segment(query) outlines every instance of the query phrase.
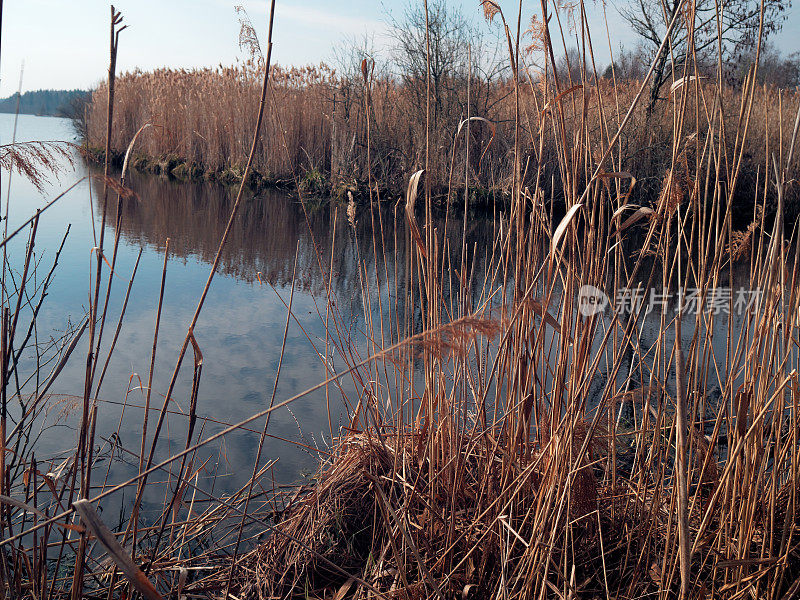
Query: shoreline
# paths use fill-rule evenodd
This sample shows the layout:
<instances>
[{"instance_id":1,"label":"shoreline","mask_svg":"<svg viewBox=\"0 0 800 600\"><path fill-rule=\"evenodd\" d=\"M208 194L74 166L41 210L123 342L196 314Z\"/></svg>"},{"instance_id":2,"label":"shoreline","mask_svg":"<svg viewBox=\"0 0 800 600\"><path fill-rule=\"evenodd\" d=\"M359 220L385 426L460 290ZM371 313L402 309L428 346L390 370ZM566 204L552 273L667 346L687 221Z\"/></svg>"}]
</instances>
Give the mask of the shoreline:
<instances>
[{"instance_id":1,"label":"shoreline","mask_svg":"<svg viewBox=\"0 0 800 600\"><path fill-rule=\"evenodd\" d=\"M357 204L369 203L369 185L367 181L341 177L334 181L328 175L317 170L308 170L298 177L264 174L252 167L246 183L248 188L257 193L264 190L280 190L292 195L309 199L318 198L347 202L350 193ZM242 182L244 169L239 165L213 169L199 163L170 154L159 157L153 157L137 152L131 157L129 167L139 173L160 176L179 183L215 183L229 188L237 186ZM470 210L486 210L500 204L503 208L511 206L511 195L501 188L490 189L474 186L470 188ZM404 199L406 190L400 187L378 184L376 190L380 203L395 202ZM81 154L90 165L103 165L105 158L104 150L94 146L87 147L84 142L79 148ZM435 209L444 212L448 194L447 186L432 186L431 195ZM463 205L464 186L452 186L450 193L452 209L458 211ZM121 169L124 161L124 153L112 151L110 163L115 169Z\"/></svg>"},{"instance_id":2,"label":"shoreline","mask_svg":"<svg viewBox=\"0 0 800 600\"><path fill-rule=\"evenodd\" d=\"M266 174L252 166L246 186L256 194L266 190L279 190L300 200L335 201L346 204L351 194L357 206L367 206L370 201L369 185L367 181L352 177L340 177L333 181L329 174L316 169L308 170L297 176ZM200 163L185 159L173 153L155 157L137 151L132 155L129 167L139 173L153 175L180 183L215 183L227 188L237 187L242 181L244 168L238 164L221 168L210 168ZM469 212L496 209L506 210L512 207L512 195L506 187L485 188L480 186L470 186ZM449 196L451 214L463 214L464 185L454 185L448 190L447 185L435 184L430 189L433 210L438 214L446 214ZM751 199L744 193L731 196L733 230L745 234L753 227ZM383 183L374 188L379 205L387 205L405 201L407 191L405 186ZM800 187L790 185L784 192L784 205L785 217L791 220L800 214ZM100 166L104 164L105 150L96 146L87 146L85 139L77 149L89 165ZM627 203L657 210L658 203L653 203L646 191L638 190L628 198ZM566 213L567 207L562 193L554 194L551 189L546 202L553 203L553 216L560 217ZM766 211L764 225L770 230L778 200L770 198L765 205ZM124 153L112 150L110 165L119 170L123 167Z\"/></svg>"}]
</instances>

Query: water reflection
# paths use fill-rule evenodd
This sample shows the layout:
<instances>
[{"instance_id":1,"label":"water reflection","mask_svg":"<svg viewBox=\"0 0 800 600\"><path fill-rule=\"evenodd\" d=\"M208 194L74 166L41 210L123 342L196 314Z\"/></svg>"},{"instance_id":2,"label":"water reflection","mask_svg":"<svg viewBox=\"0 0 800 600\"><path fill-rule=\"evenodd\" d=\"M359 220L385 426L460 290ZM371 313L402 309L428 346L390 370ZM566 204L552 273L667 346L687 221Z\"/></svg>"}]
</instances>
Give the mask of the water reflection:
<instances>
[{"instance_id":1,"label":"water reflection","mask_svg":"<svg viewBox=\"0 0 800 600\"><path fill-rule=\"evenodd\" d=\"M394 303L396 290L401 299L404 284L408 281L407 238L404 213L390 203L383 203L380 215L371 215L368 208L361 208L354 228L347 220L344 208L333 203L309 203L304 207L298 199L278 190L267 190L255 197L249 196L244 199L220 259L219 272L248 283L263 282L278 288L290 286L297 256L295 288L317 297L325 295L328 281L338 302L348 305L346 315L351 318L364 311L361 297L362 281L366 281L370 296L382 293ZM134 173L128 178L136 196L122 202L121 238L132 245L143 246L163 252L165 240L170 238L170 255L212 264L232 208L235 191L216 184L171 181L161 178ZM477 302L482 291L494 228L490 217L469 219L467 230L467 249L481 249L474 257L468 252L467 261L476 273L471 286L472 302ZM446 226L449 245L443 262L454 272L461 262L462 219L440 216L433 218L432 226L440 237ZM445 270L443 289L446 303L452 298L451 286L457 288L456 279ZM97 214L101 214L101 185L98 181L94 195ZM116 205L110 201L107 218L109 224L115 225ZM373 216L378 230L373 232Z\"/></svg>"},{"instance_id":2,"label":"water reflection","mask_svg":"<svg viewBox=\"0 0 800 600\"><path fill-rule=\"evenodd\" d=\"M291 282L295 248L298 252L298 288L311 293L320 293L324 289L311 235L320 247L330 248L333 227L328 214L313 213L307 224L300 204L277 191L268 191L257 198L248 197L244 200L221 257L220 272L248 282L255 282L259 274L272 285L283 286ZM210 264L215 256L232 208L233 194L230 189L214 184L173 182L152 176L133 174L130 178L130 185L137 197L123 203L121 230L123 238L136 245L147 245L163 251L165 239L169 236L171 254L184 258L192 257ZM347 230L340 226L336 232L337 266L342 267L348 263L342 256L347 249ZM109 217L113 216L116 207L111 207Z\"/></svg>"}]
</instances>

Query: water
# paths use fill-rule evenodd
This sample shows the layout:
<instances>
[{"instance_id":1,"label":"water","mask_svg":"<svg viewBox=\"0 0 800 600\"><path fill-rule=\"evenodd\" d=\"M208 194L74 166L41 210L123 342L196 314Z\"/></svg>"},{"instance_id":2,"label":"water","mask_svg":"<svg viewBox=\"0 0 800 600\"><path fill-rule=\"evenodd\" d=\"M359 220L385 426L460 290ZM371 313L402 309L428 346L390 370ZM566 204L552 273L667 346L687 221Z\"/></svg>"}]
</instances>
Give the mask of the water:
<instances>
[{"instance_id":1,"label":"water","mask_svg":"<svg viewBox=\"0 0 800 600\"><path fill-rule=\"evenodd\" d=\"M332 205L304 208L287 194L275 191L244 199L194 334L203 356L195 441L268 407L275 384L294 272L293 318L288 330L276 396L276 403L303 391L324 380L326 280L330 278L345 337L363 341L364 314L358 256L373 274L375 253L368 213L360 216L355 231ZM160 408L181 347L231 210L234 191L214 184L179 183L131 172L128 184L137 196L123 200L119 249L100 362L104 362L137 257L141 256L120 334L100 391L97 431L99 455L111 460L109 483L135 476L141 437L144 403L166 240L170 239L164 302L155 363L152 406ZM102 182L85 180L41 216L36 242L40 278L49 268L66 231L70 228L50 290L37 321L38 339L57 338L83 320L88 311L94 247L103 221ZM272 471L279 482L297 481L316 467L319 457L314 448L326 449L330 443L329 405L334 435L340 424L349 424L339 392L319 390L272 414L264 461L277 460ZM84 385L88 335L84 335L53 389L45 430L34 448L38 460L70 456L76 444L76 427ZM234 491L249 478L263 421L252 422L253 432L240 431L202 450L194 467L207 460L199 478L213 481L215 493ZM94 173L77 156L73 165L40 191L17 173L11 178L9 231L71 184ZM390 237L384 240L387 262L379 288L372 282L368 313L379 319L378 295L386 302L395 295L394 282L405 280L405 265L393 263L394 246L405 241L389 224ZM76 140L69 120L21 115L16 140ZM187 419L183 414L167 415L157 457L165 457L184 448ZM188 411L193 362L189 349L169 409L184 414ZM106 213L105 246L110 260L115 232L116 196L112 194ZM9 246L12 265L22 268L27 234L25 230ZM471 221L467 232L472 245L493 232L486 221ZM0 114L0 137L10 142L14 117ZM449 220L447 228L459 247L462 221ZM344 392L357 398L353 382L343 381ZM117 431L119 446L111 453L108 441ZM345 364L335 353L329 360L337 370ZM155 494L145 498L159 507L164 497ZM149 426L151 435L158 412L153 410ZM355 350L366 353L363 343L355 343ZM382 213L391 220L392 209Z\"/></svg>"}]
</instances>

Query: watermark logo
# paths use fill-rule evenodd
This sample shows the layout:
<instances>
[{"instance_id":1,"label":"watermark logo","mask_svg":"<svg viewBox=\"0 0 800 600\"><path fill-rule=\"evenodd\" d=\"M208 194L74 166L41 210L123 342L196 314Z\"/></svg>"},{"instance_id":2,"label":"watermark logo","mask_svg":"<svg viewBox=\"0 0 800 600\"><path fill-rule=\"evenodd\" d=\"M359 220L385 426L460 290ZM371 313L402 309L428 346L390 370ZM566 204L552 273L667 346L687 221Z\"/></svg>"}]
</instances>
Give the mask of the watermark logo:
<instances>
[{"instance_id":1,"label":"watermark logo","mask_svg":"<svg viewBox=\"0 0 800 600\"><path fill-rule=\"evenodd\" d=\"M624 288L618 289L615 301L615 309L622 314L632 314L640 312L660 314L669 310L686 314L729 315L741 315L758 309L763 294L761 290L744 288L734 289L727 287L717 287L703 290L696 288L680 288L675 292L662 288L653 288L649 290Z\"/></svg>"},{"instance_id":2,"label":"watermark logo","mask_svg":"<svg viewBox=\"0 0 800 600\"><path fill-rule=\"evenodd\" d=\"M603 291L596 287L591 285L584 285L579 289L578 300L578 309L581 314L586 317L590 317L599 313L603 312L609 303L609 298Z\"/></svg>"},{"instance_id":3,"label":"watermark logo","mask_svg":"<svg viewBox=\"0 0 800 600\"><path fill-rule=\"evenodd\" d=\"M638 314L648 315L652 313L660 314L671 311L676 313L722 315L743 314L758 310L762 296L762 291L744 288L732 289L727 287L711 288L703 290L695 288L679 289L673 292L665 288L645 290L640 288L619 288L613 300L600 289L591 285L583 285L578 292L578 309L581 315L588 317L601 313L609 306L617 313L625 315Z\"/></svg>"}]
</instances>

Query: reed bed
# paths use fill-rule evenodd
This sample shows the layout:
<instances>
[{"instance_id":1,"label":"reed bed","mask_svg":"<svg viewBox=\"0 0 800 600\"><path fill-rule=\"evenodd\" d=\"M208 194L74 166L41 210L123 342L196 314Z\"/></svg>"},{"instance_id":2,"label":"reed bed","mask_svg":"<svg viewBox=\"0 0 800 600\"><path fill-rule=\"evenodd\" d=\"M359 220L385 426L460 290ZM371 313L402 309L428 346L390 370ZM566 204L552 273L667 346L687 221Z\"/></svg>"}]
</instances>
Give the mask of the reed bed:
<instances>
[{"instance_id":1,"label":"reed bed","mask_svg":"<svg viewBox=\"0 0 800 600\"><path fill-rule=\"evenodd\" d=\"M274 70L263 144L254 160L255 184L290 185L305 183L306 192L335 193L346 199L346 191L363 192L369 175L387 192L402 192L409 174L422 163L426 145L425 112L419 105L419 82L405 82L389 75L374 76L370 83L371 164L366 159L365 89L357 68L351 76L324 65ZM208 178L237 183L247 156L247 136L253 125L252 106L256 103L263 66L253 60L230 67L126 73L117 78L118 120L111 148L120 156L142 123L157 125L137 144L138 161L132 162L141 169L184 178ZM478 196L492 189L504 200L515 183L511 174L516 126L525 145L524 185L536 186L535 171L542 170L539 186L547 188L547 195L561 196L557 139L539 133L550 125L546 79L540 70L526 67L516 94L509 70L494 78L455 79L447 84L455 90L428 133L428 179L437 194L469 184ZM670 103L668 88L663 89L658 110L649 112L645 102L637 105L620 139L616 167L637 173L639 184L633 193L637 203L649 201L671 163L673 121L663 105ZM573 99L569 94L559 108L564 135L560 142L577 139L585 130L598 139L620 123L639 88L641 80L615 80L588 72L584 80L562 80L562 89L582 86L583 91ZM742 156L739 204L746 205L754 193L755 180L771 148L791 136L793 121L777 119L773 108L781 104L787 115L793 115L799 101L796 90L763 85L754 90L749 134L753 148ZM89 146L103 147L107 89L101 85L94 93L86 113ZM722 82L716 96L728 121L739 115L742 87ZM470 133L470 180L452 176L464 172L463 134L454 135L465 116L475 117ZM709 107L688 107L688 111L708 111ZM794 190L790 190L793 208L797 201ZM699 131L701 145L707 132Z\"/></svg>"},{"instance_id":2,"label":"reed bed","mask_svg":"<svg viewBox=\"0 0 800 600\"><path fill-rule=\"evenodd\" d=\"M758 87L754 66L738 91L701 79L692 61L680 67L654 126L640 132L646 79L600 93L585 72L580 87L565 87L556 76L531 86L523 75L515 23L492 1L484 1L486 16L507 33L511 71L507 132L497 131L490 161L502 175L510 201L495 212L494 232L487 244L466 243L471 196L457 192L457 179L468 189L483 157L467 143L449 155L428 139L405 164L406 197L387 212L374 189L382 171L379 85L363 62L363 101L361 176L369 182L368 205L357 211L352 195L346 212L350 234L368 225L372 244L358 244L356 285L363 305L363 328L354 332L332 278L337 235L320 236L312 226L312 262L324 287L317 308L328 333L314 344L327 377L308 392L282 399L275 388L269 406L211 435L197 430L196 403L204 356L192 332L239 215L249 170L282 165L295 175L298 147L269 131L278 110L298 120L297 139L326 120L320 113L307 122L285 104L264 101L285 82L270 80L270 33L257 112L232 122L255 136L216 140L243 162L241 183L167 391L146 400L158 417L145 422L133 478L104 482L94 452L103 357L112 353L103 299L111 285L103 261L112 265L128 201L124 178L102 178L102 218L116 221L113 246L99 237L91 314L79 331L90 338L81 431L72 457L55 471L21 450L3 454L0 559L4 595L13 597L86 598L350 598L795 598L800 588L800 388L798 384L798 245L789 202L796 177L797 96ZM314 480L298 486L279 486L268 476L276 451L268 444L270 416L311 391L324 390L347 408L344 427L331 413L330 438ZM112 9L110 91L105 96L106 165L112 147L123 148L151 115L132 112L136 82L175 78L160 94L193 90L198 73L113 76L120 17ZM245 486L221 497L198 483L198 449L244 430L260 439ZM193 381L183 449L160 461L155 453L176 380L182 372ZM5 448L22 448L31 427L7 422L7 400L18 397L26 415L46 404L48 386L24 396L5 368L2 423ZM13 367L20 310L28 306L18 286L4 296L2 363ZM94 508L99 500L133 489L136 499L121 525L111 530ZM141 144L170 140L152 153L204 147L168 120ZM204 71L240 87L241 105L209 89L202 97L244 110L253 84L233 72ZM186 116L207 114L200 105L159 101L176 119L221 134L225 128ZM448 181L446 223L435 227L432 189L437 181ZM156 486L165 501L155 517L140 513L142 494ZM449 136L472 135L482 126L467 111ZM26 282L39 214L33 219L20 282ZM757 296L753 304L719 292L739 285ZM611 299L604 308L586 311L587 290ZM657 158L649 159L640 140L658 135ZM425 174L421 168L455 163L457 153L462 167ZM289 295L284 339L293 322L293 294ZM68 358L75 344L66 340L57 355ZM154 356L161 312L160 299L154 327ZM135 104L147 110L153 100L139 96ZM649 203L632 202L641 187Z\"/></svg>"}]
</instances>

